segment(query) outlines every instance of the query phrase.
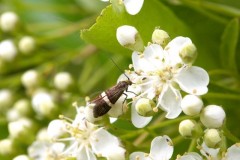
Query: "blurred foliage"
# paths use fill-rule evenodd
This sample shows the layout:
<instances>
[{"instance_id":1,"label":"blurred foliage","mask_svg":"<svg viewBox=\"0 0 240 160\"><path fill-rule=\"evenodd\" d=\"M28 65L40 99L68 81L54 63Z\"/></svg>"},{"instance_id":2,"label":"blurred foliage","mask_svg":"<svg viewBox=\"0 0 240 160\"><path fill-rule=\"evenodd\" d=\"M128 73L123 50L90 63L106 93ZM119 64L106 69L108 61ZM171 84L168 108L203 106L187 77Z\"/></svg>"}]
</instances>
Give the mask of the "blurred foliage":
<instances>
[{"instance_id":1,"label":"blurred foliage","mask_svg":"<svg viewBox=\"0 0 240 160\"><path fill-rule=\"evenodd\" d=\"M20 18L20 26L14 33L5 33L0 30L0 40L12 38L16 44L22 36L27 35L34 37L37 43L37 47L33 54L28 55L18 54L14 61L1 64L0 71L0 89L9 88L13 93L15 101L22 98L27 98L31 100L31 96L21 84L20 77L26 70L35 69L40 73L40 86L50 91L56 92L61 97L64 93L55 89L53 85L53 77L57 72L64 71L70 72L74 79L74 86L66 91L70 96L67 100L56 99L56 103L59 107L59 113L61 114L74 116L74 110L71 106L72 102L77 101L83 103L85 95L91 97L115 84L120 73L108 57L112 57L122 69L127 69L128 65L131 61L131 52L120 46L115 38L115 34L117 27L124 24L133 25L138 29L145 43L151 40L151 35L155 27L159 26L163 29L167 31L172 38L180 35L190 37L195 44L198 50L198 57L195 64L207 70L210 76L209 93L203 96L205 104L214 104L222 106L225 110L227 114L227 126L234 136L240 138L240 128L238 127L240 120L240 54L239 28L240 8L240 3L235 0L178 0L145 0L143 9L137 16L130 16L126 12L120 13L116 13L110 5L101 12L101 11L107 4L96 0L43 0L39 1L33 0L2 0L0 3L0 13L7 11L13 11L17 13ZM110 130L120 137L128 152L139 150L148 151L150 143L154 136L158 135L169 134L176 144L175 153L180 154L184 153L187 149L189 141L182 143L183 138L179 137L177 124L167 128L168 123L162 122L164 118L155 117L151 124L161 123L166 126L155 128L150 125L147 128L138 130L132 126L129 119L120 118L113 126L108 126ZM0 139L8 137L8 132L7 123L5 115L6 112L0 114ZM40 120L36 119L39 128L46 126L50 120ZM147 130L151 130L151 134L142 134ZM129 134L127 133L132 130L136 132ZM7 159L7 157L0 157L0 159ZM37 115L30 115L34 118ZM82 30L81 35L80 39L80 30Z\"/></svg>"}]
</instances>

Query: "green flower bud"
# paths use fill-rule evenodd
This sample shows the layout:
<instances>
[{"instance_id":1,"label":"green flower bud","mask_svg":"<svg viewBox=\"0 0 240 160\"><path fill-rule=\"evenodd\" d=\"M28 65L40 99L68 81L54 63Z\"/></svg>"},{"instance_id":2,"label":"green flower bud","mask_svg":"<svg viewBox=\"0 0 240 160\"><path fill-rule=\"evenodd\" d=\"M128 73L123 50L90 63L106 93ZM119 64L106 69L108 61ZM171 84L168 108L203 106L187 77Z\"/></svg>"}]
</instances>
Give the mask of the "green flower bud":
<instances>
[{"instance_id":1,"label":"green flower bud","mask_svg":"<svg viewBox=\"0 0 240 160\"><path fill-rule=\"evenodd\" d=\"M171 40L169 35L168 34L168 33L163 30L156 28L158 29L155 29L152 35L152 42L160 45L164 48L170 41Z\"/></svg>"},{"instance_id":2,"label":"green flower bud","mask_svg":"<svg viewBox=\"0 0 240 160\"><path fill-rule=\"evenodd\" d=\"M201 136L202 131L201 127L195 122L197 121L187 119L182 121L181 121L179 125L179 132L182 136L186 138L199 137L200 134Z\"/></svg>"},{"instance_id":3,"label":"green flower bud","mask_svg":"<svg viewBox=\"0 0 240 160\"><path fill-rule=\"evenodd\" d=\"M204 137L204 141L208 147L213 148L217 147L217 146L221 141L221 137L218 130L216 129L210 129L206 130Z\"/></svg>"},{"instance_id":4,"label":"green flower bud","mask_svg":"<svg viewBox=\"0 0 240 160\"><path fill-rule=\"evenodd\" d=\"M135 106L136 110L139 115L147 117L148 116L152 116L155 112L153 111L155 106L157 105L151 100L146 98L142 98L138 100Z\"/></svg>"},{"instance_id":5,"label":"green flower bud","mask_svg":"<svg viewBox=\"0 0 240 160\"><path fill-rule=\"evenodd\" d=\"M192 43L188 43L190 44L186 44L186 46L182 48L182 49L179 54L179 55L183 61L184 63L189 64L193 64L193 63L195 60L197 56L197 50L194 44Z\"/></svg>"}]
</instances>

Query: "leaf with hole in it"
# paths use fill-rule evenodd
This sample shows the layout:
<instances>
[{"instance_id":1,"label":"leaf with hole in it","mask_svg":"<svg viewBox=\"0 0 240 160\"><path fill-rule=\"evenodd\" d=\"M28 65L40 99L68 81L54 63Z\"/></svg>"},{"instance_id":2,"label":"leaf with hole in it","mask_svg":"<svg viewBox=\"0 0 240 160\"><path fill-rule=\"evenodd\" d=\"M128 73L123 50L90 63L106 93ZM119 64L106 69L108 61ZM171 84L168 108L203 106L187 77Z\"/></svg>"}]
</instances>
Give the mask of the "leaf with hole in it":
<instances>
[{"instance_id":1,"label":"leaf with hole in it","mask_svg":"<svg viewBox=\"0 0 240 160\"><path fill-rule=\"evenodd\" d=\"M151 41L151 36L153 31L155 27L161 27L161 29L166 30L170 35L173 38L178 35L189 36L190 33L188 28L165 6L157 0L145 0L143 6L141 10L137 15L133 16L124 11L122 12L115 12L112 7L112 4L104 9L101 14L98 18L97 21L90 29L82 30L81 37L88 42L93 44L100 48L113 53L130 53L130 51L124 48L117 42L116 35L116 31L119 26L124 25L131 25L136 27L143 39L146 46L147 42Z\"/></svg>"},{"instance_id":2,"label":"leaf with hole in it","mask_svg":"<svg viewBox=\"0 0 240 160\"><path fill-rule=\"evenodd\" d=\"M239 22L238 18L234 18L236 19L231 20L226 27L223 34L221 38L220 53L222 66L225 68L237 71L236 56L236 50L239 34Z\"/></svg>"}]
</instances>

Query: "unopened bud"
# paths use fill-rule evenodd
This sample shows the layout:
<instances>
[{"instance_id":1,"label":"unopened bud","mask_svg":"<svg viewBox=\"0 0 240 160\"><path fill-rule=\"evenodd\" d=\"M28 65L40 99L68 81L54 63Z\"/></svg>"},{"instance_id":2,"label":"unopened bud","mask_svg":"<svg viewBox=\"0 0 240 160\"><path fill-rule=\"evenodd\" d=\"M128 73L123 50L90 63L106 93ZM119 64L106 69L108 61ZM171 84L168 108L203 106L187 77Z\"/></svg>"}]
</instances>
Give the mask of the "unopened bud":
<instances>
[{"instance_id":1,"label":"unopened bud","mask_svg":"<svg viewBox=\"0 0 240 160\"><path fill-rule=\"evenodd\" d=\"M124 25L119 27L118 27L116 35L117 37L118 42L123 46L134 51L137 51L142 52L144 50L144 46L143 41L136 28L132 26Z\"/></svg>"},{"instance_id":2,"label":"unopened bud","mask_svg":"<svg viewBox=\"0 0 240 160\"><path fill-rule=\"evenodd\" d=\"M156 105L152 100L145 98L140 98L137 102L135 106L135 108L137 112L139 115L147 117L148 116L152 116L155 112L153 110L156 106Z\"/></svg>"},{"instance_id":3,"label":"unopened bud","mask_svg":"<svg viewBox=\"0 0 240 160\"><path fill-rule=\"evenodd\" d=\"M1 145L0 150L0 155L10 155L14 153L15 152L13 140L11 139L3 139L1 140L0 141L0 147Z\"/></svg>"},{"instance_id":4,"label":"unopened bud","mask_svg":"<svg viewBox=\"0 0 240 160\"><path fill-rule=\"evenodd\" d=\"M13 60L17 54L17 49L15 45L12 40L5 40L1 42L0 45L0 58L4 61L9 61L9 62Z\"/></svg>"},{"instance_id":5,"label":"unopened bud","mask_svg":"<svg viewBox=\"0 0 240 160\"><path fill-rule=\"evenodd\" d=\"M186 115L193 116L199 114L203 106L203 102L202 101L198 96L192 95L187 95L182 99L181 104L181 106L183 111Z\"/></svg>"},{"instance_id":6,"label":"unopened bud","mask_svg":"<svg viewBox=\"0 0 240 160\"><path fill-rule=\"evenodd\" d=\"M179 55L183 61L184 63L189 64L193 64L193 63L195 60L197 56L197 50L194 44L192 43L187 43L181 50L179 54Z\"/></svg>"},{"instance_id":7,"label":"unopened bud","mask_svg":"<svg viewBox=\"0 0 240 160\"><path fill-rule=\"evenodd\" d=\"M31 120L26 118L21 118L21 119L9 123L8 126L9 133L12 138L20 140L26 139L31 140L29 139L34 133L34 128L33 124Z\"/></svg>"},{"instance_id":8,"label":"unopened bud","mask_svg":"<svg viewBox=\"0 0 240 160\"><path fill-rule=\"evenodd\" d=\"M30 158L26 155L19 155L14 158L12 159L15 160L30 160Z\"/></svg>"},{"instance_id":9,"label":"unopened bud","mask_svg":"<svg viewBox=\"0 0 240 160\"><path fill-rule=\"evenodd\" d=\"M18 45L20 51L24 54L28 54L32 52L35 48L35 42L34 38L29 36L24 36L26 37L21 38Z\"/></svg>"},{"instance_id":10,"label":"unopened bud","mask_svg":"<svg viewBox=\"0 0 240 160\"><path fill-rule=\"evenodd\" d=\"M12 31L15 29L19 20L18 16L13 12L6 12L2 14L0 18L0 27L3 31L7 32Z\"/></svg>"},{"instance_id":11,"label":"unopened bud","mask_svg":"<svg viewBox=\"0 0 240 160\"><path fill-rule=\"evenodd\" d=\"M188 120L184 120L180 122L179 127L179 133L184 137L189 138L193 136L193 131L195 130L196 122L192 120L186 119Z\"/></svg>"},{"instance_id":12,"label":"unopened bud","mask_svg":"<svg viewBox=\"0 0 240 160\"><path fill-rule=\"evenodd\" d=\"M67 72L61 72L57 74L56 74L54 78L54 85L57 89L61 90L65 90L71 85L73 81L71 75Z\"/></svg>"},{"instance_id":13,"label":"unopened bud","mask_svg":"<svg viewBox=\"0 0 240 160\"><path fill-rule=\"evenodd\" d=\"M12 103L12 92L11 94L10 90L6 89L2 89L1 91L0 89L0 111L3 111L10 107L10 106Z\"/></svg>"},{"instance_id":14,"label":"unopened bud","mask_svg":"<svg viewBox=\"0 0 240 160\"><path fill-rule=\"evenodd\" d=\"M221 142L221 138L218 130L216 129L207 129L204 135L204 141L206 145L210 148L216 148L219 143Z\"/></svg>"},{"instance_id":15,"label":"unopened bud","mask_svg":"<svg viewBox=\"0 0 240 160\"><path fill-rule=\"evenodd\" d=\"M38 72L34 70L28 70L30 71L26 71L23 75L22 74L21 81L24 87L29 88L33 88L37 86L39 81L39 79Z\"/></svg>"},{"instance_id":16,"label":"unopened bud","mask_svg":"<svg viewBox=\"0 0 240 160\"><path fill-rule=\"evenodd\" d=\"M18 113L22 116L26 116L31 114L31 110L32 110L30 102L26 99L21 99L16 102L15 103L13 107L14 109L18 111Z\"/></svg>"},{"instance_id":17,"label":"unopened bud","mask_svg":"<svg viewBox=\"0 0 240 160\"><path fill-rule=\"evenodd\" d=\"M168 33L163 30L156 28L158 29L155 29L152 35L152 42L160 45L164 48L168 43L171 40L169 35L168 34Z\"/></svg>"},{"instance_id":18,"label":"unopened bud","mask_svg":"<svg viewBox=\"0 0 240 160\"><path fill-rule=\"evenodd\" d=\"M210 105L206 107L205 107L202 112L200 116L200 119L204 126L208 128L218 128L222 126L224 122L225 117L225 115L226 117L225 112L222 108L222 107L215 105Z\"/></svg>"}]
</instances>

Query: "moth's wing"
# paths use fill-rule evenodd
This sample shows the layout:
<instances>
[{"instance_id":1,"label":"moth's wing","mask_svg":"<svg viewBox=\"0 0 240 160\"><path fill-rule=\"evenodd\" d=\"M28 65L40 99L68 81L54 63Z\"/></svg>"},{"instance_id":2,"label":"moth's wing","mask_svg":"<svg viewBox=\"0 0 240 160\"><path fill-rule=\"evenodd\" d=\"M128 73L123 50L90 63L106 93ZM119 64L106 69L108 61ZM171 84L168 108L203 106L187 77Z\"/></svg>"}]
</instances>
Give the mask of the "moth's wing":
<instances>
[{"instance_id":1,"label":"moth's wing","mask_svg":"<svg viewBox=\"0 0 240 160\"><path fill-rule=\"evenodd\" d=\"M95 118L102 116L108 112L111 108L112 107L108 105L103 99L99 99L99 101L97 101L91 102L95 104L93 108L93 114Z\"/></svg>"},{"instance_id":2,"label":"moth's wing","mask_svg":"<svg viewBox=\"0 0 240 160\"><path fill-rule=\"evenodd\" d=\"M123 93L125 89L126 88L121 88L117 85L109 89L105 92L109 100L112 104L115 104L118 99L120 98Z\"/></svg>"}]
</instances>

